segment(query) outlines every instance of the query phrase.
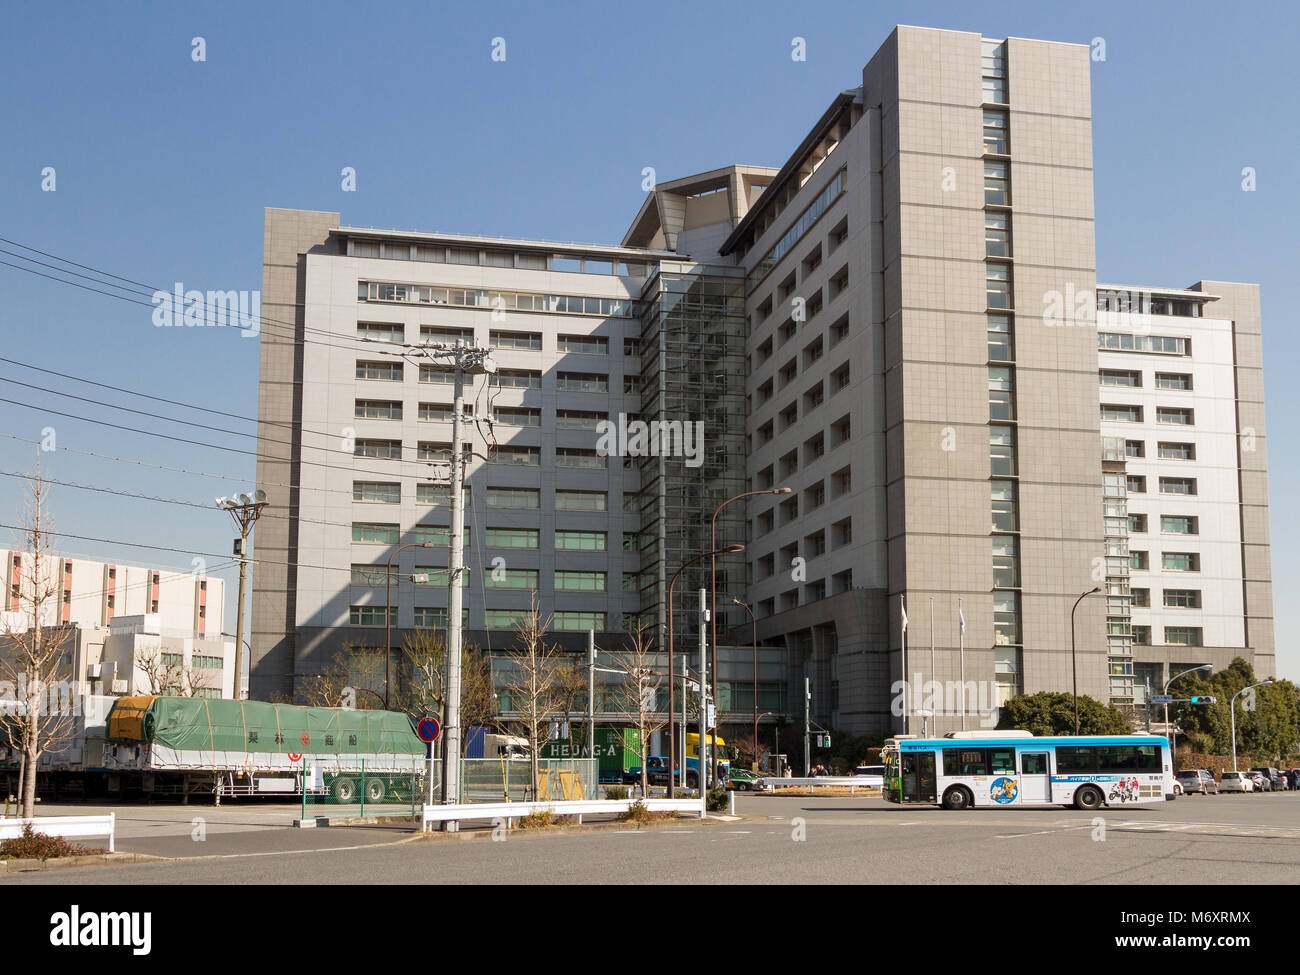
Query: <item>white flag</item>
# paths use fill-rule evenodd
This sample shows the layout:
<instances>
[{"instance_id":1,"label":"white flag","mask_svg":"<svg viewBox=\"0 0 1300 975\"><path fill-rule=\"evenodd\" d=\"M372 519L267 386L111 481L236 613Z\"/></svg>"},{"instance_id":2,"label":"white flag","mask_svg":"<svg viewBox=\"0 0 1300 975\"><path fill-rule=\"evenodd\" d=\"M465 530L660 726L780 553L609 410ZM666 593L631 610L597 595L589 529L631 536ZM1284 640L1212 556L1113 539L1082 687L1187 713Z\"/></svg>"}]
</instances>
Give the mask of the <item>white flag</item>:
<instances>
[{"instance_id":1,"label":"white flag","mask_svg":"<svg viewBox=\"0 0 1300 975\"><path fill-rule=\"evenodd\" d=\"M964 614L961 607L959 605L959 624L960 632L964 633L966 622L964 618Z\"/></svg>"},{"instance_id":2,"label":"white flag","mask_svg":"<svg viewBox=\"0 0 1300 975\"><path fill-rule=\"evenodd\" d=\"M908 624L908 619L905 608L903 597L900 595L900 606L902 630L905 634Z\"/></svg>"}]
</instances>

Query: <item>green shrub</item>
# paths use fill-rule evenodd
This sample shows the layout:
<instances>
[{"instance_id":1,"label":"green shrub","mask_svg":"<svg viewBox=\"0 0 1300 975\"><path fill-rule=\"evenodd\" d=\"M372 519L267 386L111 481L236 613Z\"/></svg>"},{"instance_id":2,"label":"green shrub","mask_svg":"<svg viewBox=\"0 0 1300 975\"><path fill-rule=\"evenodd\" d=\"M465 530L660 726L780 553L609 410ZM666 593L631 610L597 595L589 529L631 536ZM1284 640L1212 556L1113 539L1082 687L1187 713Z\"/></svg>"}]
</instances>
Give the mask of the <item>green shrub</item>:
<instances>
[{"instance_id":1,"label":"green shrub","mask_svg":"<svg viewBox=\"0 0 1300 975\"><path fill-rule=\"evenodd\" d=\"M716 788L708 791L706 798L706 810L710 812L719 812L728 811L730 806L729 790L722 788Z\"/></svg>"},{"instance_id":2,"label":"green shrub","mask_svg":"<svg viewBox=\"0 0 1300 975\"><path fill-rule=\"evenodd\" d=\"M531 813L519 819L519 828L524 829L549 827L557 824L557 817L550 809L543 809Z\"/></svg>"},{"instance_id":3,"label":"green shrub","mask_svg":"<svg viewBox=\"0 0 1300 975\"><path fill-rule=\"evenodd\" d=\"M607 787L605 790L605 798L608 800L627 800L629 793L627 787L618 787Z\"/></svg>"}]
</instances>

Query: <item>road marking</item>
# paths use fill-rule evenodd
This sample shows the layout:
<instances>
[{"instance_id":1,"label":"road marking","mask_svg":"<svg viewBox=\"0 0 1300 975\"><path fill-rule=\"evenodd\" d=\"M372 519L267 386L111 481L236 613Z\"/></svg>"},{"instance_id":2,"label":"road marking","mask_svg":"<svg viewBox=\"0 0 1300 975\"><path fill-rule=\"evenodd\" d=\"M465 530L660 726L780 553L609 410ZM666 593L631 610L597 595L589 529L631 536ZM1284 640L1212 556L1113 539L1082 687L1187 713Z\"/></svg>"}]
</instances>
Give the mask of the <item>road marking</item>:
<instances>
[{"instance_id":1,"label":"road marking","mask_svg":"<svg viewBox=\"0 0 1300 975\"><path fill-rule=\"evenodd\" d=\"M732 835L748 835L753 831L745 830L738 830L736 831L723 831L727 834Z\"/></svg>"}]
</instances>

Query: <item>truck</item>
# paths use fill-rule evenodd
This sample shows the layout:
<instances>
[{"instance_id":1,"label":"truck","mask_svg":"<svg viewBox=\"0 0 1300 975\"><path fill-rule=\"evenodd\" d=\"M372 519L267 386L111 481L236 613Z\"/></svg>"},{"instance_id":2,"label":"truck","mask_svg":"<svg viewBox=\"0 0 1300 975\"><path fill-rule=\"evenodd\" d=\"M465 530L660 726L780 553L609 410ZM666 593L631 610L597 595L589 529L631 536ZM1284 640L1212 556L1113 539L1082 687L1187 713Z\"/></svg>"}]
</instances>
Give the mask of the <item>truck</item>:
<instances>
[{"instance_id":1,"label":"truck","mask_svg":"<svg viewBox=\"0 0 1300 975\"><path fill-rule=\"evenodd\" d=\"M421 792L427 751L406 715L389 711L307 707L251 701L146 695L118 698L109 711L101 761L110 794L122 791L126 779L146 793L229 796L302 795L304 791L322 793L338 803L352 803L364 791L366 802L405 801Z\"/></svg>"},{"instance_id":2,"label":"truck","mask_svg":"<svg viewBox=\"0 0 1300 975\"><path fill-rule=\"evenodd\" d=\"M513 761L530 761L529 751L528 740L522 737L496 733L481 725L473 725L467 728L464 757L471 759L496 758L503 757Z\"/></svg>"},{"instance_id":3,"label":"truck","mask_svg":"<svg viewBox=\"0 0 1300 975\"><path fill-rule=\"evenodd\" d=\"M632 767L640 768L641 740L640 730L636 728L605 728L596 728L594 734L595 756L598 760L598 781L603 784L617 784L625 781L625 773ZM542 751L542 757L557 759L577 759L590 757L586 735L567 738L559 738L547 742Z\"/></svg>"}]
</instances>

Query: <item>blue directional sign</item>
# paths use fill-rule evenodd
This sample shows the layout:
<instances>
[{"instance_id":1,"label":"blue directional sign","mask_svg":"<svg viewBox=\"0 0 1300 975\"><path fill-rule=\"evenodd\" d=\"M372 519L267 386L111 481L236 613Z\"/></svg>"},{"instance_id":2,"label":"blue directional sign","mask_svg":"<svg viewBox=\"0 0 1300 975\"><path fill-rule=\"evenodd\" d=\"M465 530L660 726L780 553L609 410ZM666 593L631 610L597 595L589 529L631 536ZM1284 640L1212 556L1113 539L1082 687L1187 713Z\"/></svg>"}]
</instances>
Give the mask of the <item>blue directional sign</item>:
<instances>
[{"instance_id":1,"label":"blue directional sign","mask_svg":"<svg viewBox=\"0 0 1300 975\"><path fill-rule=\"evenodd\" d=\"M430 743L437 739L441 730L439 721L434 717L427 717L420 721L417 729L417 733L421 740L427 743Z\"/></svg>"}]
</instances>

